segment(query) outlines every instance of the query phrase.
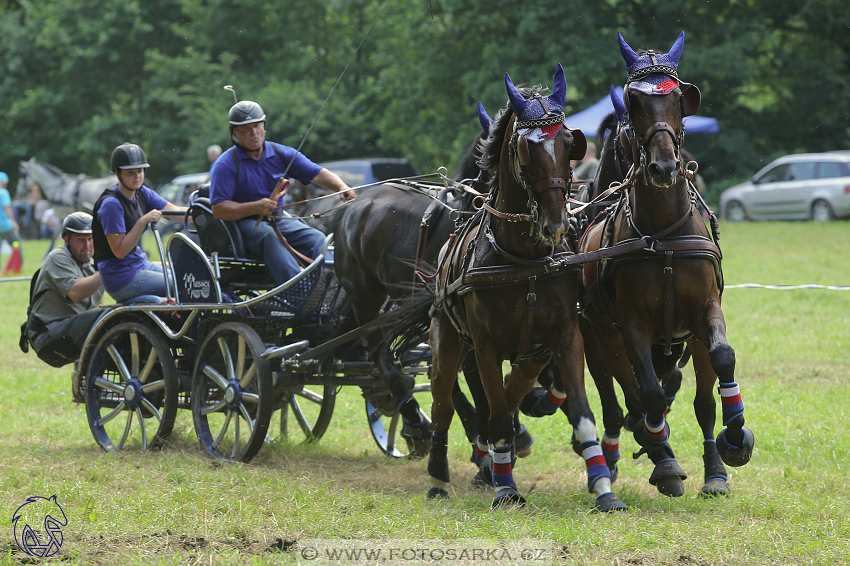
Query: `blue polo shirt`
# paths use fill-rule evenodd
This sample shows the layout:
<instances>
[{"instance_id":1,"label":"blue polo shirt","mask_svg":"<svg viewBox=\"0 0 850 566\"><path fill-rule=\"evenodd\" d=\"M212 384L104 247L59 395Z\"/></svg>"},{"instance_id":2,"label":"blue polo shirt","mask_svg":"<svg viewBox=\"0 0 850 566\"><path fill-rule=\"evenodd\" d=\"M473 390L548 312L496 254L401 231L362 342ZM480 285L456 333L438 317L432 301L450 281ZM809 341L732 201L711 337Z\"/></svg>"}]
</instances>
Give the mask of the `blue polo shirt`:
<instances>
[{"instance_id":1,"label":"blue polo shirt","mask_svg":"<svg viewBox=\"0 0 850 566\"><path fill-rule=\"evenodd\" d=\"M222 153L211 167L210 203L215 204L226 201L242 203L268 198L290 162L293 162L287 174L287 178L294 178L306 185L316 177L322 168L294 149L281 144L265 141L263 155L259 160L255 160L241 149L235 146ZM235 179L234 151L239 161L238 179ZM286 163L276 153L280 152Z\"/></svg>"},{"instance_id":2,"label":"blue polo shirt","mask_svg":"<svg viewBox=\"0 0 850 566\"><path fill-rule=\"evenodd\" d=\"M135 248L122 259L110 259L102 261L97 264L103 286L110 293L121 290L132 282L135 274L146 265L148 257L138 243ZM109 189L115 193L116 198L108 198L104 200L97 214L97 219L103 227L104 234L127 233L132 227L125 226L124 217L124 210L118 199L128 200L118 189L116 184ZM163 210L168 202L157 193L144 185L140 190L145 193L147 207L144 213L154 210Z\"/></svg>"}]
</instances>

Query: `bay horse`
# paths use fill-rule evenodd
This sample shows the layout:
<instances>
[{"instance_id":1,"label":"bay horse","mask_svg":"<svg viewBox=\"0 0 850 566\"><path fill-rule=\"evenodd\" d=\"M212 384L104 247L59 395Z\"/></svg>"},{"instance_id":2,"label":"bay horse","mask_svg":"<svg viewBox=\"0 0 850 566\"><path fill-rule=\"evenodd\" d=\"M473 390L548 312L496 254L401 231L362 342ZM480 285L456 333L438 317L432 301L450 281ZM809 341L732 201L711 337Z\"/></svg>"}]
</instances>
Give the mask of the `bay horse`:
<instances>
[{"instance_id":1,"label":"bay horse","mask_svg":"<svg viewBox=\"0 0 850 566\"><path fill-rule=\"evenodd\" d=\"M512 415L554 354L565 391L550 396L551 405L569 404L569 419L586 462L589 490L597 495L595 510L608 511L627 508L611 491L611 478L598 443L594 418L587 400L584 384L581 335L577 326L578 270L559 261L575 253L566 246L571 225L565 207L572 174L569 160L583 157L587 143L580 130L570 130L564 123L566 84L563 68L558 64L551 96L543 97L539 88L518 90L506 72L505 84L509 100L497 117L482 147L481 168L491 171L490 192L481 212L450 240L443 249L436 279L436 297L421 291L412 302L407 324L429 322L433 360L431 381L433 433L428 469L432 484L425 498L445 498L450 478L447 455L447 436L453 412L451 391L460 365L469 352L474 355L489 404L488 438L492 480L496 490L492 507L522 506L526 503L513 478L514 434ZM509 358L513 367L505 381L501 363Z\"/></svg>"},{"instance_id":2,"label":"bay horse","mask_svg":"<svg viewBox=\"0 0 850 566\"><path fill-rule=\"evenodd\" d=\"M663 495L683 496L686 474L676 461L669 440L670 429L665 416L671 401L661 382L674 373L686 340L691 350L696 378L695 413L704 438L704 495L730 494L725 465L742 466L750 460L754 444L753 432L744 426L743 401L734 376L736 356L726 337L726 328L721 306L723 282L716 221L710 234L696 206L701 198L687 178L693 175L682 163L680 150L685 131L683 119L699 110L699 89L678 79L677 67L684 41L683 31L668 53L635 54L619 33L620 46L629 74L621 107L627 127L621 130L626 138L627 158L633 166L617 206L584 233L580 246L582 254L613 246L632 247L632 252L612 259L585 263L582 274L582 306L590 331L584 334L588 368L613 373L623 390L628 411L626 425L655 466L649 480ZM616 461L619 430L607 424L602 444L608 461ZM714 438L716 407L713 390L719 379L724 429Z\"/></svg>"},{"instance_id":3,"label":"bay horse","mask_svg":"<svg viewBox=\"0 0 850 566\"><path fill-rule=\"evenodd\" d=\"M45 198L53 205L70 211L86 210L90 211L97 199L103 191L116 183L116 179L114 175L98 178L94 178L83 175L70 175L50 164L37 162L34 157L26 161L20 162L19 177L17 189L17 193L20 197L28 194L30 186L35 183L39 184Z\"/></svg>"}]
</instances>

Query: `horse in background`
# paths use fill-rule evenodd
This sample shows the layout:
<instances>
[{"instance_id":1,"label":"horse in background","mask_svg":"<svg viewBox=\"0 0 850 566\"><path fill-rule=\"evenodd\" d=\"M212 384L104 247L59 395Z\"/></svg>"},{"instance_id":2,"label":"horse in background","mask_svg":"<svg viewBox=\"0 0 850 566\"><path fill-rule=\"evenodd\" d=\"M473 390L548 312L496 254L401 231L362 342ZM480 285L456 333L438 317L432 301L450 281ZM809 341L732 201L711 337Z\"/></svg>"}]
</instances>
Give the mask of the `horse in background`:
<instances>
[{"instance_id":1,"label":"horse in background","mask_svg":"<svg viewBox=\"0 0 850 566\"><path fill-rule=\"evenodd\" d=\"M615 377L623 390L629 413L624 422L655 466L649 480L663 495L683 496L686 474L674 458L666 416L672 401L669 391L678 389L679 383L663 383L678 373L676 365L687 342L692 353L696 378L695 413L704 438L704 480L702 495L731 494L724 465L741 466L749 462L754 444L753 433L744 426L743 403L738 384L734 381L735 353L727 341L725 323L720 305L723 283L716 226L709 232L696 204L702 200L688 179L693 174L682 163L681 151L685 118L697 112L701 95L696 87L678 80L677 65L683 49L684 31L667 54L649 52L638 56L619 35L620 46L629 74L623 99L614 105L627 126L619 129L626 158L634 169L615 208L591 225L581 239L582 254L616 246L633 250L619 257L584 264L582 279L582 304L587 323L584 334L588 367L599 385L598 370ZM609 466L618 459L619 424L607 420L602 444ZM713 390L719 379L724 429L714 438L716 407ZM607 392L599 391L604 403Z\"/></svg>"},{"instance_id":2,"label":"horse in background","mask_svg":"<svg viewBox=\"0 0 850 566\"><path fill-rule=\"evenodd\" d=\"M353 317L342 331L363 325L377 318L388 300L398 300L409 296L413 287L417 265L435 265L439 250L465 216L471 216L472 202L480 190L485 191L486 180L477 164L478 146L481 140L486 139L492 121L479 102L479 119L482 129L468 149L452 178L459 186L448 185L439 195L414 184L386 183L365 190L344 207L340 207L324 219L324 228L335 233L334 254L335 272L351 303ZM430 424L421 419L417 402L408 394L413 385L412 378L400 376L391 356L390 349L383 344L381 329L376 329L366 336L368 352L384 375L392 376L393 396L397 399L409 399L399 408L404 421L402 435L419 455L426 455L430 447ZM474 442L478 429L475 409L457 387L454 398L470 442ZM484 398L483 391L477 392L472 386L472 393L479 407ZM477 371L473 361L470 366L463 366L466 373Z\"/></svg>"},{"instance_id":3,"label":"horse in background","mask_svg":"<svg viewBox=\"0 0 850 566\"><path fill-rule=\"evenodd\" d=\"M94 204L103 191L116 183L116 179L114 175L98 178L89 177L81 174L76 176L65 173L54 165L38 162L34 157L20 163L17 191L18 198L26 198L31 186L36 183L40 186L44 197L55 207L60 208L67 213L80 210L91 212Z\"/></svg>"}]
</instances>

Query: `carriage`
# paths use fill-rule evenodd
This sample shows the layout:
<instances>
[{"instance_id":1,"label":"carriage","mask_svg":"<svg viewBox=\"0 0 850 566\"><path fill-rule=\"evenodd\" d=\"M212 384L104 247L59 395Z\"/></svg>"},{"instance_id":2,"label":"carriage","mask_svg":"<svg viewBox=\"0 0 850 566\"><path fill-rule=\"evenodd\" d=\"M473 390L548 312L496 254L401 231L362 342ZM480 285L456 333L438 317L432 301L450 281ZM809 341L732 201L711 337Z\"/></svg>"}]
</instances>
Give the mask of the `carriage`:
<instances>
[{"instance_id":1,"label":"carriage","mask_svg":"<svg viewBox=\"0 0 850 566\"><path fill-rule=\"evenodd\" d=\"M246 253L238 231L228 222L214 219L207 198L195 194L185 214L185 230L171 235L166 244L154 227L155 241L163 260L169 290L167 298L147 296L107 307L90 330L72 378L74 400L83 403L94 439L103 450L149 450L163 445L172 430L178 409L191 410L200 446L212 458L248 462L268 439L273 414L280 413L280 436L291 440L317 441L331 422L338 387L352 384L362 389L368 426L381 451L393 457L409 456L414 447L401 438L402 426L387 381L363 353L358 341L375 325L366 325L337 336L337 329L348 308L348 300L333 271L333 236L327 236L322 254L290 281L275 287L260 260ZM413 377L428 374L430 351L425 347L414 350L405 358L403 372ZM427 382L414 385L413 394L429 391Z\"/></svg>"}]
</instances>

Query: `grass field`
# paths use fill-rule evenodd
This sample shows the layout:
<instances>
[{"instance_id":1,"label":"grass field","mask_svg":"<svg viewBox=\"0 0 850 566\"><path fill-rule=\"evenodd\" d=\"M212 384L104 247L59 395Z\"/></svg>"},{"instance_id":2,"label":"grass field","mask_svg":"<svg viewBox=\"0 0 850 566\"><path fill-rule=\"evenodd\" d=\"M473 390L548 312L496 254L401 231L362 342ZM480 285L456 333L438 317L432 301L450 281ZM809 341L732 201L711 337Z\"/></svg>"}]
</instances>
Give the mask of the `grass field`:
<instances>
[{"instance_id":1,"label":"grass field","mask_svg":"<svg viewBox=\"0 0 850 566\"><path fill-rule=\"evenodd\" d=\"M0 500L2 564L26 563L28 557L17 550L10 518L28 496L56 496L68 518L60 553L46 560L74 564L286 564L328 563L327 552L349 551L337 564L387 563L649 565L680 566L850 564L850 439L850 291L728 289L723 297L729 340L737 354L737 377L745 400L747 424L757 436L753 459L746 467L729 469L732 497L708 500L697 497L702 483L701 441L692 410L693 374L686 368L683 389L670 416L673 446L688 477L684 498L666 499L647 483L652 463L628 458L638 445L624 434L620 444L624 460L614 490L631 508L630 513L605 516L589 513L594 499L587 491L584 464L569 448L570 430L563 415L524 421L535 437L534 453L517 464L515 478L529 502L527 509L490 512L491 493L476 492L468 483L475 471L468 462L469 450L457 421L449 448L453 476L451 500L425 503L427 480L424 462L392 461L381 455L369 435L358 390L343 388L330 428L318 445L267 444L251 464L224 464L207 459L197 445L190 413L181 410L170 445L159 453L105 454L93 443L83 408L70 402L70 367L54 370L18 349L19 326L25 318L28 283L2 283L0 297ZM850 223L801 223L722 224L725 283L850 285ZM46 242L25 242L25 275L37 269ZM383 552L379 557L354 559L360 549ZM516 548L543 549L519 560ZM588 391L597 419L601 420L595 391ZM410 549L433 549L426 556Z\"/></svg>"}]
</instances>

